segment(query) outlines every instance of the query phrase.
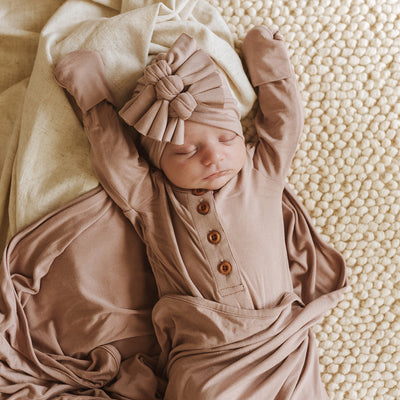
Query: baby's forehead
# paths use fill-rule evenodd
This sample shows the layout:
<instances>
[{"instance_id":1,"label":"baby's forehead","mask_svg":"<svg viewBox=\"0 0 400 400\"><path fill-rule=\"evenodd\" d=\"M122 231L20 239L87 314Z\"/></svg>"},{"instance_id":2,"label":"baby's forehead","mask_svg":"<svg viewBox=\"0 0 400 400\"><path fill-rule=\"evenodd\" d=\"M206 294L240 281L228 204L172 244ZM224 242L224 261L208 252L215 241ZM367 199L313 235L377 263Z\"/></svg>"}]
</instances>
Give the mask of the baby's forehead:
<instances>
[{"instance_id":1,"label":"baby's forehead","mask_svg":"<svg viewBox=\"0 0 400 400\"><path fill-rule=\"evenodd\" d=\"M205 140L209 138L214 138L212 137L218 138L225 135L227 136L231 135L232 136L236 136L236 133L230 130L201 123L192 121L185 121L184 130L184 144L190 143L194 141Z\"/></svg>"}]
</instances>

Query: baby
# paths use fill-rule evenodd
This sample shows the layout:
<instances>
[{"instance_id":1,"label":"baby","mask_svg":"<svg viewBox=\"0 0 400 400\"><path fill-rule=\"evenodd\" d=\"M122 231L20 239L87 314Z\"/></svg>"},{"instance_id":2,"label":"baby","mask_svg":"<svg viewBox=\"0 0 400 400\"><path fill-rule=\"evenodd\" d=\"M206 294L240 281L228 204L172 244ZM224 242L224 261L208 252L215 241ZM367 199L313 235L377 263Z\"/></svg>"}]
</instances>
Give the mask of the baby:
<instances>
[{"instance_id":1,"label":"baby","mask_svg":"<svg viewBox=\"0 0 400 400\"><path fill-rule=\"evenodd\" d=\"M303 114L297 82L281 35L264 27L255 27L246 35L243 50L251 81L258 93L259 109L255 122L259 139L255 147L245 146L237 103L223 74L205 52L198 48L195 39L182 34L168 52L157 56L145 70L130 99L118 114L113 106L113 97L108 85L100 55L94 52L82 50L69 54L56 67L56 79L73 97L80 110L91 149L91 158L96 175L104 188L130 221L145 244L160 298L153 311L153 324L162 351L156 369L162 379L159 389L165 399L328 399L320 381L315 340L309 329L331 304L307 307L294 289L285 240L285 229L282 200L286 177L303 127Z\"/></svg>"}]
</instances>

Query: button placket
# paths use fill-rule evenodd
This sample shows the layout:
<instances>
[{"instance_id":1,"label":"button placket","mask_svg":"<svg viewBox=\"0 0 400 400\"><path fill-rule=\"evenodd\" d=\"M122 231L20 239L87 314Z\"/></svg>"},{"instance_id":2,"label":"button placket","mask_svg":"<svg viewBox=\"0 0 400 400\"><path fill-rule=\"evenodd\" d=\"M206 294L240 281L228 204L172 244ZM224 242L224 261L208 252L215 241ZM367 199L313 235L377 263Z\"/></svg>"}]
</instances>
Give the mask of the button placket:
<instances>
[{"instance_id":1,"label":"button placket","mask_svg":"<svg viewBox=\"0 0 400 400\"><path fill-rule=\"evenodd\" d=\"M244 290L241 280L240 273L238 269L227 239L218 218L216 210L212 191L207 191L204 193L198 194L192 191L193 196L189 196L189 201L188 205L201 241L204 250L218 291L221 296L226 296ZM208 208L206 213L199 212L200 204L208 204Z\"/></svg>"}]
</instances>

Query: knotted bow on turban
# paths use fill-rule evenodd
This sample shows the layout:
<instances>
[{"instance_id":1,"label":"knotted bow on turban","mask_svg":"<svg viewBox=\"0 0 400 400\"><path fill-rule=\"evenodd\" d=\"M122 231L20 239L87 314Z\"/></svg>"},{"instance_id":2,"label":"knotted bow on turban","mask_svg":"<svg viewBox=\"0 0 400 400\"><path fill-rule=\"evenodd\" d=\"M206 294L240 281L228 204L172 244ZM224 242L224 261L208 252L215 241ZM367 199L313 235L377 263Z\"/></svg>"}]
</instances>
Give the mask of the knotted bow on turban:
<instances>
[{"instance_id":1,"label":"knotted bow on turban","mask_svg":"<svg viewBox=\"0 0 400 400\"><path fill-rule=\"evenodd\" d=\"M131 98L120 111L120 116L140 133L148 138L161 142L169 142L180 145L184 143L184 121L189 120L230 130L242 136L242 129L240 121L240 114L236 100L231 93L225 78L212 60L203 50L199 49L195 40L186 34L182 34L172 46L168 52L159 54L144 70L144 74L139 80Z\"/></svg>"}]
</instances>

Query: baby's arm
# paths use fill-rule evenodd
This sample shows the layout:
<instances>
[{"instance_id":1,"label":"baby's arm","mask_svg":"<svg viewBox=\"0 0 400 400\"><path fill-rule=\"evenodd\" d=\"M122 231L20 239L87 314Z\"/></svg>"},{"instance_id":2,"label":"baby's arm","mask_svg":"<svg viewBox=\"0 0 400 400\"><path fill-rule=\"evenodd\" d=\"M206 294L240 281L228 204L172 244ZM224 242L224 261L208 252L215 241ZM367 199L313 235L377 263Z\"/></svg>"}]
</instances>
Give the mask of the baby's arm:
<instances>
[{"instance_id":1,"label":"baby's arm","mask_svg":"<svg viewBox=\"0 0 400 400\"><path fill-rule=\"evenodd\" d=\"M303 128L303 109L295 75L291 65L284 41L278 32L274 34L267 28L263 26L259 26L252 29L247 35L243 43L243 52L253 86L258 90L259 110L257 114L255 123L259 140L254 157L255 167L260 170L264 169L270 177L283 181L287 174Z\"/></svg>"},{"instance_id":2,"label":"baby's arm","mask_svg":"<svg viewBox=\"0 0 400 400\"><path fill-rule=\"evenodd\" d=\"M55 75L57 82L73 97L80 112L87 136L91 146L91 158L95 174L106 191L122 210L126 211L137 207L150 197L152 184L149 174L149 165L139 156L133 140L122 124L112 104L113 98L105 76L103 63L99 54L88 50L81 50L67 55L57 64Z\"/></svg>"}]
</instances>

